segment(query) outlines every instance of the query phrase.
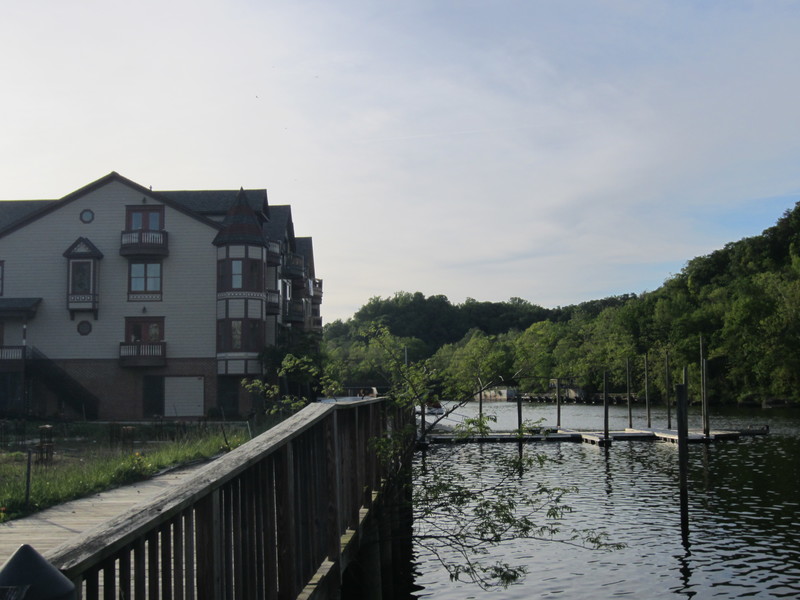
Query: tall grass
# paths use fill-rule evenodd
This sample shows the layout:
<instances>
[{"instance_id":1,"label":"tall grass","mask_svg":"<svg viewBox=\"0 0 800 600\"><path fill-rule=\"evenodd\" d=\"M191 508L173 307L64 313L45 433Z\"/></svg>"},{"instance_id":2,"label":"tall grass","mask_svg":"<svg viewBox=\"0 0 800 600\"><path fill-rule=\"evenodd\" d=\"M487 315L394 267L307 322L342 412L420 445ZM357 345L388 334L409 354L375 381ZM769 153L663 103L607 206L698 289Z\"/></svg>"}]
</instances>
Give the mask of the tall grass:
<instances>
[{"instance_id":1,"label":"tall grass","mask_svg":"<svg viewBox=\"0 0 800 600\"><path fill-rule=\"evenodd\" d=\"M118 486L142 480L170 467L209 459L246 441L246 434L220 431L167 442L130 444L124 449L99 448L96 443L73 444L59 452L57 447L52 460L46 464L32 464L29 500L26 504L26 486L28 458L27 452L0 452L0 522L20 517L60 503Z\"/></svg>"}]
</instances>

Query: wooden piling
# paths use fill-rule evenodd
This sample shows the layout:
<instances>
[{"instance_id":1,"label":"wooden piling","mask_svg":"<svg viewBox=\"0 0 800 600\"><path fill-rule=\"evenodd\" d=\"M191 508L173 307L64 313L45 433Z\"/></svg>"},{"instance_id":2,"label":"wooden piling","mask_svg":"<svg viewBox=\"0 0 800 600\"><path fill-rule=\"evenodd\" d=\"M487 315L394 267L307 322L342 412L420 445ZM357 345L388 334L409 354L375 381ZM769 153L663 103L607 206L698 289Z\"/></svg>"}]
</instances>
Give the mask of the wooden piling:
<instances>
[{"instance_id":1,"label":"wooden piling","mask_svg":"<svg viewBox=\"0 0 800 600\"><path fill-rule=\"evenodd\" d=\"M627 400L628 422L628 427L633 428L632 417L631 385L630 359L626 357L626 382Z\"/></svg>"},{"instance_id":2,"label":"wooden piling","mask_svg":"<svg viewBox=\"0 0 800 600\"><path fill-rule=\"evenodd\" d=\"M652 428L651 417L651 410L649 398L649 383L648 360L648 354L649 353L645 352L644 357L644 367L645 389L646 416L647 424L647 428Z\"/></svg>"},{"instance_id":3,"label":"wooden piling","mask_svg":"<svg viewBox=\"0 0 800 600\"><path fill-rule=\"evenodd\" d=\"M671 383L670 370L669 351L667 350L665 354L665 395L667 414L667 428L668 430L672 429L671 406L671 399L670 395Z\"/></svg>"},{"instance_id":4,"label":"wooden piling","mask_svg":"<svg viewBox=\"0 0 800 600\"><path fill-rule=\"evenodd\" d=\"M556 397L557 419L556 426L559 427L561 426L561 403L560 382L560 378L556 378Z\"/></svg>"},{"instance_id":5,"label":"wooden piling","mask_svg":"<svg viewBox=\"0 0 800 600\"><path fill-rule=\"evenodd\" d=\"M603 376L603 394L604 416L604 440L609 440L609 406L607 390L607 373L604 369Z\"/></svg>"},{"instance_id":6,"label":"wooden piling","mask_svg":"<svg viewBox=\"0 0 800 600\"><path fill-rule=\"evenodd\" d=\"M680 495L681 527L684 543L688 542L688 388L687 381L688 377L687 368L684 366L684 383L676 385L677 415L678 450Z\"/></svg>"}]
</instances>

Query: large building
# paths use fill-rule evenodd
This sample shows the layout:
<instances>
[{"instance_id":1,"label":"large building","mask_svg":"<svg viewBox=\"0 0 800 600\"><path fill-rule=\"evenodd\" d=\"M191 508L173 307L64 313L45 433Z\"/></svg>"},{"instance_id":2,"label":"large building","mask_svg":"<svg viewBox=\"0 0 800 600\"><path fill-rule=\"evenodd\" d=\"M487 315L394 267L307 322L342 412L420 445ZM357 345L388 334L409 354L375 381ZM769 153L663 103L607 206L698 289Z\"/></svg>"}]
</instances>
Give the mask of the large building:
<instances>
[{"instance_id":1,"label":"large building","mask_svg":"<svg viewBox=\"0 0 800 600\"><path fill-rule=\"evenodd\" d=\"M296 237L289 205L269 206L266 190L153 191L113 172L58 200L0 201L0 417L23 415L110 419L191 418L213 414L244 415L257 408L240 386L242 378L263 375L262 352L280 340L321 330L322 281L315 276L311 238Z\"/></svg>"}]
</instances>

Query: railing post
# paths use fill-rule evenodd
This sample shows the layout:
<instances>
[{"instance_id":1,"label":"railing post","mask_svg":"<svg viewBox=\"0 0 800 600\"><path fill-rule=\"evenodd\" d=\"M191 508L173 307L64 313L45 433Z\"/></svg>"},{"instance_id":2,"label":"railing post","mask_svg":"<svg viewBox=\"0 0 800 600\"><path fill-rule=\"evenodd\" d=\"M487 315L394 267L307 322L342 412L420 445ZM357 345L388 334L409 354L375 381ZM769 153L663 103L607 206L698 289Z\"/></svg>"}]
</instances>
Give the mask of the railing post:
<instances>
[{"instance_id":1,"label":"railing post","mask_svg":"<svg viewBox=\"0 0 800 600\"><path fill-rule=\"evenodd\" d=\"M277 505L276 509L277 521L278 569L278 598L284 600L292 600L297 597L296 569L300 566L296 564L296 542L295 503L295 483L293 443L289 441L279 453L279 459L275 462L276 472L276 478L275 482Z\"/></svg>"},{"instance_id":2,"label":"railing post","mask_svg":"<svg viewBox=\"0 0 800 600\"><path fill-rule=\"evenodd\" d=\"M195 519L197 547L197 594L198 600L215 600L224 598L222 587L221 573L222 565L222 544L220 510L220 490L216 489L197 503Z\"/></svg>"}]
</instances>

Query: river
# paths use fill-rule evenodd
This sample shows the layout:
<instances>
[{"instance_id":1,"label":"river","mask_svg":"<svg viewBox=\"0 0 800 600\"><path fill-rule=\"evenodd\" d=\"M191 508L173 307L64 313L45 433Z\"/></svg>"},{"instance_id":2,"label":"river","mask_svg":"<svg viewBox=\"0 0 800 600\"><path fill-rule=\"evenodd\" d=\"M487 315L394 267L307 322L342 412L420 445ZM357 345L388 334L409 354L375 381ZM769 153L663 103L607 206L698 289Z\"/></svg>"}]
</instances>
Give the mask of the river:
<instances>
[{"instance_id":1,"label":"river","mask_svg":"<svg viewBox=\"0 0 800 600\"><path fill-rule=\"evenodd\" d=\"M682 539L679 503L677 445L665 442L617 441L608 449L572 442L527 444L526 451L543 453L550 459L523 478L522 486L542 484L577 487L565 500L574 510L561 519L561 529L592 529L606 531L610 542L626 544L624 548L609 551L578 547L554 541L517 540L493 549L491 557L528 568L524 580L503 590L485 591L471 582L452 582L436 556L417 547L415 583L421 587L415 597L440 599L621 598L800 598L800 411L787 409L711 410L711 429L741 429L769 425L770 435L689 446L689 536ZM475 481L491 482L497 461L505 455L518 453L517 444L433 446L426 456L429 465L456 469ZM564 405L560 424L569 429L602 429L603 414L601 406ZM484 403L484 413L497 415L496 430L511 430L517 426L516 403ZM556 408L547 404L523 404L523 418L555 427ZM628 415L626 406L611 406L610 429L626 428ZM667 418L663 409L652 409L652 426L666 428ZM646 426L644 406L634 406L634 427ZM477 403L459 409L456 420L477 414ZM690 409L689 428L701 428L699 409Z\"/></svg>"}]
</instances>

